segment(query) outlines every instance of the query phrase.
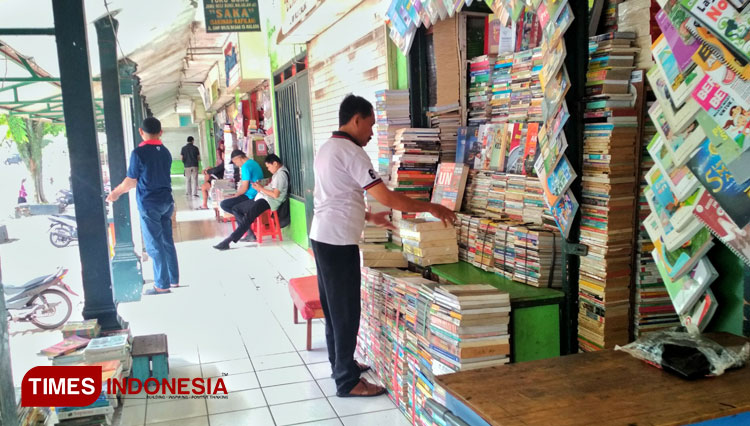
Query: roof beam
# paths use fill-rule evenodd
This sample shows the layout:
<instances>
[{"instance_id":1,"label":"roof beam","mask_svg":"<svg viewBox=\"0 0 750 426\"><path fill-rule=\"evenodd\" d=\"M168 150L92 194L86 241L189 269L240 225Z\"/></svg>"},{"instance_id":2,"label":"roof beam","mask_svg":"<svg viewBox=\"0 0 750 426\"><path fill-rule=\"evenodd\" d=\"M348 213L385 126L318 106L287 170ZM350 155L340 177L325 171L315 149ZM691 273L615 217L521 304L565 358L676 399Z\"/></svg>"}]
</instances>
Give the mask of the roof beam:
<instances>
[{"instance_id":1,"label":"roof beam","mask_svg":"<svg viewBox=\"0 0 750 426\"><path fill-rule=\"evenodd\" d=\"M0 28L0 36L15 36L38 35L48 35L55 36L55 28Z\"/></svg>"}]
</instances>

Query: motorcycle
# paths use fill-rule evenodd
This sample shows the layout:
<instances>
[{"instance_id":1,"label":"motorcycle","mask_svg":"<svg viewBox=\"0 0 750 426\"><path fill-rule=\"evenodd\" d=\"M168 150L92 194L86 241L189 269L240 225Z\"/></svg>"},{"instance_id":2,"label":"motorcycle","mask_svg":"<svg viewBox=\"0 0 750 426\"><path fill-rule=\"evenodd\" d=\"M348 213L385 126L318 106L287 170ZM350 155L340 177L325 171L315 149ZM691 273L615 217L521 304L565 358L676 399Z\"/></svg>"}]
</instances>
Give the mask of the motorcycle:
<instances>
[{"instance_id":1,"label":"motorcycle","mask_svg":"<svg viewBox=\"0 0 750 426\"><path fill-rule=\"evenodd\" d=\"M6 308L9 321L22 322L30 322L39 328L45 330L50 330L58 328L68 320L72 312L72 304L70 298L65 292L78 296L63 280L68 271L67 269L59 268L56 273L36 278L20 286L3 285Z\"/></svg>"},{"instance_id":2,"label":"motorcycle","mask_svg":"<svg viewBox=\"0 0 750 426\"><path fill-rule=\"evenodd\" d=\"M78 237L77 232L77 224L75 216L63 215L54 215L48 218L51 222L49 230L50 235L49 238L52 245L59 248L66 247L73 241L77 241Z\"/></svg>"},{"instance_id":3,"label":"motorcycle","mask_svg":"<svg viewBox=\"0 0 750 426\"><path fill-rule=\"evenodd\" d=\"M69 190L65 189L62 189L58 191L56 199L58 205L60 206L61 210L65 209L69 205L75 204L74 203L73 193Z\"/></svg>"}]
</instances>

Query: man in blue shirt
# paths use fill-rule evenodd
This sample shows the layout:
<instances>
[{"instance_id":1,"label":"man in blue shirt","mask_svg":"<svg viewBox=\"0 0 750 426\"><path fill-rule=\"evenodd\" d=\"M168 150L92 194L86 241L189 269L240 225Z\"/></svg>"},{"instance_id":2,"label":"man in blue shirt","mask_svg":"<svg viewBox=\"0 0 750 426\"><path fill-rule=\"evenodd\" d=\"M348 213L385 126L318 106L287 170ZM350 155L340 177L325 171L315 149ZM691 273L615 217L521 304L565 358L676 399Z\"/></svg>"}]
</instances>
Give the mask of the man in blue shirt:
<instances>
[{"instance_id":1,"label":"man in blue shirt","mask_svg":"<svg viewBox=\"0 0 750 426\"><path fill-rule=\"evenodd\" d=\"M243 235L248 232L251 224L248 216L253 210L255 204L254 200L258 192L252 184L263 179L263 172L258 163L253 160L248 158L244 152L236 148L231 154L231 160L235 167L240 168L241 181L235 197L226 199L221 202L220 206L224 211L229 212L235 215L237 224L237 229L232 235ZM230 242L237 242L238 240L231 236L213 247L219 250L228 250Z\"/></svg>"},{"instance_id":2,"label":"man in blue shirt","mask_svg":"<svg viewBox=\"0 0 750 426\"><path fill-rule=\"evenodd\" d=\"M137 188L136 197L141 217L142 231L147 253L151 256L153 263L155 286L143 293L147 295L170 293L170 287L179 287L179 270L172 230L172 216L174 209L170 175L172 156L160 139L162 134L161 123L155 117L147 117L139 131L143 141L131 154L127 177L111 193L107 198L107 202L113 202L133 188Z\"/></svg>"}]
</instances>

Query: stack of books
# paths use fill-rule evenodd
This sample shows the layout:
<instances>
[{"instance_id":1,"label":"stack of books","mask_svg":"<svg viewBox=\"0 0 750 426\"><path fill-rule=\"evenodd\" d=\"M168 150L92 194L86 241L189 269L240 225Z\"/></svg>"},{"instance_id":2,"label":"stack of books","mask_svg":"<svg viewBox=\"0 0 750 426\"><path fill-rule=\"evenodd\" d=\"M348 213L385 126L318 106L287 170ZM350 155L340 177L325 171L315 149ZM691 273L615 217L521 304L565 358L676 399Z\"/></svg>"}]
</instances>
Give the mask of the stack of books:
<instances>
[{"instance_id":1,"label":"stack of books","mask_svg":"<svg viewBox=\"0 0 750 426\"><path fill-rule=\"evenodd\" d=\"M476 126L487 123L490 119L491 111L490 99L492 95L492 84L490 81L491 67L490 63L495 63L495 59L485 55L470 59L469 64L470 70L469 97L468 122L469 126Z\"/></svg>"},{"instance_id":2,"label":"stack of books","mask_svg":"<svg viewBox=\"0 0 750 426\"><path fill-rule=\"evenodd\" d=\"M396 131L402 128L410 127L409 94L408 90L382 90L375 93L376 99L376 115L378 146L378 165L379 173L384 180L388 181L395 142Z\"/></svg>"},{"instance_id":3,"label":"stack of books","mask_svg":"<svg viewBox=\"0 0 750 426\"><path fill-rule=\"evenodd\" d=\"M50 407L22 407L21 402L22 391L21 387L15 387L15 398L17 406L17 417L20 425L31 425L35 426L40 425L46 425L52 417Z\"/></svg>"},{"instance_id":4,"label":"stack of books","mask_svg":"<svg viewBox=\"0 0 750 426\"><path fill-rule=\"evenodd\" d=\"M119 404L117 396L108 394L106 382L111 378L121 380L123 376L122 364L118 361L110 361L112 362L97 363L93 364L89 363L83 365L94 365L102 367L102 388L98 398L94 403L84 407L56 407L54 409L60 425L68 425L72 426L85 425L108 425L112 424L114 412Z\"/></svg>"},{"instance_id":5,"label":"stack of books","mask_svg":"<svg viewBox=\"0 0 750 426\"><path fill-rule=\"evenodd\" d=\"M439 129L426 129L407 128L396 131L395 153L391 170L391 178L389 186L392 190L400 192L408 197L424 201L430 201L430 193L435 180L436 170L439 159ZM407 215L402 217L416 217L416 215ZM398 218L394 213L394 219Z\"/></svg>"},{"instance_id":6,"label":"stack of books","mask_svg":"<svg viewBox=\"0 0 750 426\"><path fill-rule=\"evenodd\" d=\"M508 180L506 173L493 172L487 197L488 201L486 209L486 215L491 218L496 219L502 219L506 217L505 210L505 195L507 190Z\"/></svg>"},{"instance_id":7,"label":"stack of books","mask_svg":"<svg viewBox=\"0 0 750 426\"><path fill-rule=\"evenodd\" d=\"M431 334L430 345L433 373L437 375L442 374L505 364L509 362L510 346L509 322L511 309L509 295L487 284L472 284L468 285L441 285L435 289L430 328Z\"/></svg>"},{"instance_id":8,"label":"stack of books","mask_svg":"<svg viewBox=\"0 0 750 426\"><path fill-rule=\"evenodd\" d=\"M629 306L635 220L636 176L636 159L640 149L640 132L635 107L615 107L607 102L620 95L634 97L629 92L630 76L633 60L637 49L632 47L633 35L613 33L590 38L590 46L594 46L589 67L586 91L590 97L585 113L583 174L581 210L582 214L580 242L588 247L588 255L581 258L579 278L579 299L578 332L579 346L584 352L613 347L617 344L627 343L629 335Z\"/></svg>"},{"instance_id":9,"label":"stack of books","mask_svg":"<svg viewBox=\"0 0 750 426\"><path fill-rule=\"evenodd\" d=\"M51 360L53 365L71 365L79 363L85 359L83 353L84 350L90 342L91 339L68 333L69 335L60 342L47 348L41 350L39 355L46 356Z\"/></svg>"},{"instance_id":10,"label":"stack of books","mask_svg":"<svg viewBox=\"0 0 750 426\"><path fill-rule=\"evenodd\" d=\"M430 107L427 115L430 119L430 127L440 129L440 162L449 162L454 160L456 153L458 129L460 125L460 108L458 104L442 107Z\"/></svg>"},{"instance_id":11,"label":"stack of books","mask_svg":"<svg viewBox=\"0 0 750 426\"><path fill-rule=\"evenodd\" d=\"M97 319L89 319L91 320L77 321L69 321L63 326L62 333L64 338L66 338L75 335L89 339L99 337L101 329Z\"/></svg>"},{"instance_id":12,"label":"stack of books","mask_svg":"<svg viewBox=\"0 0 750 426\"><path fill-rule=\"evenodd\" d=\"M361 267L384 268L406 268L408 264L403 255L401 250L389 249L383 244L359 244Z\"/></svg>"},{"instance_id":13,"label":"stack of books","mask_svg":"<svg viewBox=\"0 0 750 426\"><path fill-rule=\"evenodd\" d=\"M360 242L365 243L384 243L389 241L389 234L388 229L372 224L369 220L366 224L362 234ZM390 217L391 209L386 207L375 199L370 195L366 193L366 198L367 210L370 214L385 213Z\"/></svg>"},{"instance_id":14,"label":"stack of books","mask_svg":"<svg viewBox=\"0 0 750 426\"><path fill-rule=\"evenodd\" d=\"M405 219L398 222L403 250L404 257L409 261L423 267L438 264L445 264L458 262L458 248L456 230L453 226L446 227L443 222L423 219Z\"/></svg>"},{"instance_id":15,"label":"stack of books","mask_svg":"<svg viewBox=\"0 0 750 426\"><path fill-rule=\"evenodd\" d=\"M542 227L526 226L512 226L507 229L513 232L513 244L512 253L514 258L513 273L513 281L536 287L562 287L562 240L560 235L546 230Z\"/></svg>"},{"instance_id":16,"label":"stack of books","mask_svg":"<svg viewBox=\"0 0 750 426\"><path fill-rule=\"evenodd\" d=\"M380 343L380 338L381 320L380 309L384 304L382 286L382 274L388 269L381 269L366 267L361 267L361 310L359 334L357 345L357 353L362 361L371 366L379 375L383 366L377 363L383 360L382 349Z\"/></svg>"},{"instance_id":17,"label":"stack of books","mask_svg":"<svg viewBox=\"0 0 750 426\"><path fill-rule=\"evenodd\" d=\"M85 361L88 364L111 361L119 361L122 365L123 376L129 376L132 363L132 358L130 354L130 338L129 334L117 334L113 335L92 339L84 351Z\"/></svg>"},{"instance_id":18,"label":"stack of books","mask_svg":"<svg viewBox=\"0 0 750 426\"><path fill-rule=\"evenodd\" d=\"M495 236L493 252L494 256L494 269L495 273L509 279L513 279L515 272L515 264L516 260L515 247L515 233L514 226L519 224L508 221L498 224Z\"/></svg>"},{"instance_id":19,"label":"stack of books","mask_svg":"<svg viewBox=\"0 0 750 426\"><path fill-rule=\"evenodd\" d=\"M504 123L508 121L510 115L511 101L511 83L512 77L511 73L514 57L513 53L505 53L498 56L494 65L492 76L492 97L490 102L492 115L491 120L492 123Z\"/></svg>"}]
</instances>

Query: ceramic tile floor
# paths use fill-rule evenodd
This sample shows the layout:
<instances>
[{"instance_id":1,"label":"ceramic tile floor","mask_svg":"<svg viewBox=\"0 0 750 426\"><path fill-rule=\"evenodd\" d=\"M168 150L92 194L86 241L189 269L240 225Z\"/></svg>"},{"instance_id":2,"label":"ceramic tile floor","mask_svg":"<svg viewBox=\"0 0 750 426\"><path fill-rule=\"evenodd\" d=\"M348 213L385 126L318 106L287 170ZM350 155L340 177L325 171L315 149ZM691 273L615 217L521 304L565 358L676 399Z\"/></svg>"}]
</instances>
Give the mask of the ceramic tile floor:
<instances>
[{"instance_id":1,"label":"ceramic tile floor","mask_svg":"<svg viewBox=\"0 0 750 426\"><path fill-rule=\"evenodd\" d=\"M230 229L228 224L218 224L213 219L213 211L195 211L199 201L186 199L176 179L175 197L178 206L176 235L182 286L168 295L146 296L139 302L119 304L120 315L129 322L134 335L165 333L168 337L170 374L175 377L224 377L229 393L229 400L166 400L129 398L125 400L119 424L125 426L153 425L210 426L230 425L275 426L291 425L346 426L374 425L405 426L410 424L387 397L342 399L336 397L325 348L324 325L319 319L313 323L313 351L305 351L306 324L293 324L292 305L287 288L289 279L316 273L314 261L306 251L291 241L238 245L227 252L218 252L211 247ZM151 263L144 263L145 276L150 276Z\"/></svg>"}]
</instances>

